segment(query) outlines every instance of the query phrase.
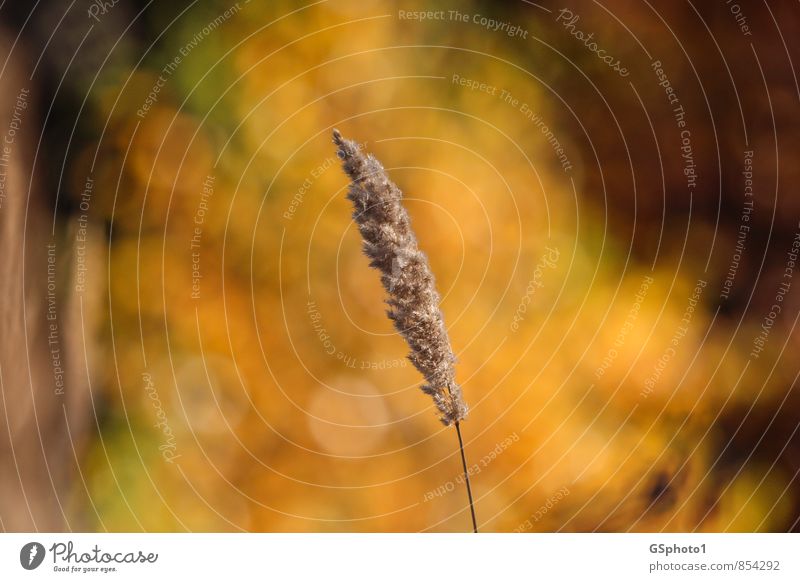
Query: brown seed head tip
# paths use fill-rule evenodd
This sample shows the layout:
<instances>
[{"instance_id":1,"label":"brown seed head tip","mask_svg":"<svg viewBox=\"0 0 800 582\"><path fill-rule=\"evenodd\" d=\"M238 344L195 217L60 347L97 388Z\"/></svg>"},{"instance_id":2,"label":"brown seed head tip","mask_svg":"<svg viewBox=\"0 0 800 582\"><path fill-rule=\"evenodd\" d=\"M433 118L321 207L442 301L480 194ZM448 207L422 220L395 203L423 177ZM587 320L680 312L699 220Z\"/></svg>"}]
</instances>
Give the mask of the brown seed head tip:
<instances>
[{"instance_id":1,"label":"brown seed head tip","mask_svg":"<svg viewBox=\"0 0 800 582\"><path fill-rule=\"evenodd\" d=\"M357 144L354 142L343 137L337 128L332 131L333 138L333 142L337 147L337 156L344 161L347 158L352 156L358 149Z\"/></svg>"}]
</instances>

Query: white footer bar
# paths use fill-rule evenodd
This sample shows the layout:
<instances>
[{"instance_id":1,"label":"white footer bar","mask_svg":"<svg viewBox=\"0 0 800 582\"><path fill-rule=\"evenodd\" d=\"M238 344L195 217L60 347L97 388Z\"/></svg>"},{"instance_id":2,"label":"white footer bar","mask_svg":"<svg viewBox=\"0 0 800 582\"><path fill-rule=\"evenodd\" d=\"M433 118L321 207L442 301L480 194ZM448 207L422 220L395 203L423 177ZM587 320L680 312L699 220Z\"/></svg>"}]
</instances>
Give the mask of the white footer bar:
<instances>
[{"instance_id":1,"label":"white footer bar","mask_svg":"<svg viewBox=\"0 0 800 582\"><path fill-rule=\"evenodd\" d=\"M1 534L0 539L0 580L164 580L172 576L201 576L205 580L223 576L225 580L316 580L358 582L451 580L455 582L473 580L595 580L636 581L699 580L800 580L800 536L791 534L287 534Z\"/></svg>"}]
</instances>

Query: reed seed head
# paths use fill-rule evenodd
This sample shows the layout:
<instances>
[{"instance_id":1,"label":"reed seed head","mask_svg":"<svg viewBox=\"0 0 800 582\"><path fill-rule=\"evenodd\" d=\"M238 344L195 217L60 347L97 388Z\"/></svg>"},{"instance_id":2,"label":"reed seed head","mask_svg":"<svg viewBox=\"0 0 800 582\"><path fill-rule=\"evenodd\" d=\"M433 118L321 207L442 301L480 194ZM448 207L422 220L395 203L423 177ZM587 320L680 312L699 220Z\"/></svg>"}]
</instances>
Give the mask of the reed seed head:
<instances>
[{"instance_id":1,"label":"reed seed head","mask_svg":"<svg viewBox=\"0 0 800 582\"><path fill-rule=\"evenodd\" d=\"M388 177L381 163L372 156L362 152L356 142L344 138L337 130L333 130L333 139L344 170L351 180L348 196L354 206L354 217L364 242L363 247L372 267L380 270L382 283L387 292L388 315L397 330L410 347L409 359L424 377L427 383L422 387L423 392L431 396L440 413L441 420L446 426L466 418L468 409L463 399L460 386L456 383L454 366L456 359L451 347L441 311L439 307L440 299L426 255L419 248L406 210L402 203L402 192Z\"/></svg>"}]
</instances>

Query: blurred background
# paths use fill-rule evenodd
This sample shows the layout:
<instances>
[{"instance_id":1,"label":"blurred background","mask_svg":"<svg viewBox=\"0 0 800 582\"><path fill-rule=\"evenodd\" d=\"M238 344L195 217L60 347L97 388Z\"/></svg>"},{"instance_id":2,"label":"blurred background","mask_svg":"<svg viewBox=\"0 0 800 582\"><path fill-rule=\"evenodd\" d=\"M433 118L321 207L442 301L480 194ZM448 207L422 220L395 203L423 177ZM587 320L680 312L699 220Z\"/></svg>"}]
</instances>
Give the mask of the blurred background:
<instances>
[{"instance_id":1,"label":"blurred background","mask_svg":"<svg viewBox=\"0 0 800 582\"><path fill-rule=\"evenodd\" d=\"M417 235L433 266L470 416L462 426L481 531L796 531L800 522L798 348L800 222L797 58L800 21L796 3L744 1L707 3L468 1L164 2L56 1L0 4L0 133L0 227L3 298L0 338L0 526L4 530L160 531L468 531L470 523L455 432L442 425L385 313L384 292L364 256L330 135L334 126L375 154L404 193Z\"/></svg>"}]
</instances>

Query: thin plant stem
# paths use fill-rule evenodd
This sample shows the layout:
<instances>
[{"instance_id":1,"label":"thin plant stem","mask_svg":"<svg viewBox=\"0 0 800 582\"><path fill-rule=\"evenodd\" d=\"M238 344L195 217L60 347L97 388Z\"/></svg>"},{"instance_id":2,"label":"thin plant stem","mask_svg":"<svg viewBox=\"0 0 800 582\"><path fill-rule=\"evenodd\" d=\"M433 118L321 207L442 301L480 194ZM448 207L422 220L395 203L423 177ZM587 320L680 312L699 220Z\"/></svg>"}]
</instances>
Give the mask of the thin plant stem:
<instances>
[{"instance_id":1,"label":"thin plant stem","mask_svg":"<svg viewBox=\"0 0 800 582\"><path fill-rule=\"evenodd\" d=\"M478 533L476 517L474 508L474 504L469 476L463 443L459 422L454 422L458 438L462 465L464 471L465 479L473 528L473 533Z\"/></svg>"}]
</instances>

